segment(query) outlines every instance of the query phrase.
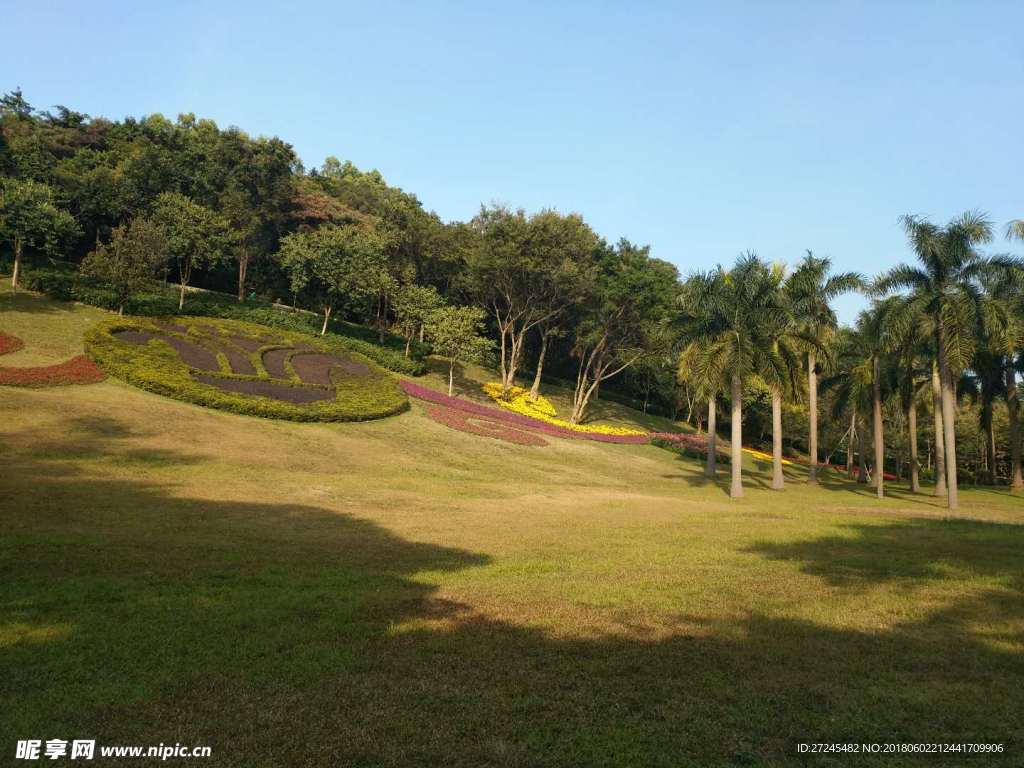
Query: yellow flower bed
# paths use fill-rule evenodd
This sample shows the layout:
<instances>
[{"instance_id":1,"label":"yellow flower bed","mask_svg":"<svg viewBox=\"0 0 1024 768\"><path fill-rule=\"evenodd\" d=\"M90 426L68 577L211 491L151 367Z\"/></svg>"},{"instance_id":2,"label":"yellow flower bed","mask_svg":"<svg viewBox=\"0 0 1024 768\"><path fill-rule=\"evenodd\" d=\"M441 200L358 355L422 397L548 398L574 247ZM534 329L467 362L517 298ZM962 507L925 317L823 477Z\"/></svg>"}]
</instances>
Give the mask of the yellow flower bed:
<instances>
[{"instance_id":1,"label":"yellow flower bed","mask_svg":"<svg viewBox=\"0 0 1024 768\"><path fill-rule=\"evenodd\" d=\"M519 414L574 431L581 432L622 436L645 435L644 431L626 428L601 425L579 425L557 418L556 410L549 400L540 395L534 402L529 399L529 391L520 387L513 387L509 390L508 399L502 398L502 385L496 381L482 385L482 390L502 407Z\"/></svg>"},{"instance_id":2,"label":"yellow flower bed","mask_svg":"<svg viewBox=\"0 0 1024 768\"><path fill-rule=\"evenodd\" d=\"M769 462L773 460L772 454L749 448L742 448L743 451L758 459ZM794 463L788 459L782 458L781 463L784 465L791 465Z\"/></svg>"}]
</instances>

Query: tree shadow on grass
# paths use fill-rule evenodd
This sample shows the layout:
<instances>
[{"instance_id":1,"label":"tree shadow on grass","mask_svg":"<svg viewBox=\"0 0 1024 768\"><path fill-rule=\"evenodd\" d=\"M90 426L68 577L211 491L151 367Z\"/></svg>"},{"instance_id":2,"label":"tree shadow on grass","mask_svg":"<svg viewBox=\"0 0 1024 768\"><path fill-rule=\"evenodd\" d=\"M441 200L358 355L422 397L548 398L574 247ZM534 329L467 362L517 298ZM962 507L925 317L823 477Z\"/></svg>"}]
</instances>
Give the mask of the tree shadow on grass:
<instances>
[{"instance_id":1,"label":"tree shadow on grass","mask_svg":"<svg viewBox=\"0 0 1024 768\"><path fill-rule=\"evenodd\" d=\"M921 616L864 630L758 611L678 616L654 635L625 621L599 636L577 632L563 620L559 634L507 617L442 597L439 585L449 574L489 565L489 555L405 539L372 522L311 505L184 498L173 487L149 481L104 479L22 449L21 442L7 453L0 491L0 704L2 749L12 749L15 738L95 738L101 743L210 745L210 766L535 766L678 766L799 764L797 741L888 742L996 741L1008 750L985 765L1018 765L1024 738L1019 713L1024 702L1024 602L1021 582L1024 527L925 523L856 528L852 536L753 546L747 552L769 561L790 562L833 587L836 601L895 579L922 586L973 576L982 580ZM108 422L92 425L96 441L115 454L126 431ZM945 764L933 755L900 757L860 758L857 765ZM826 757L807 764L840 765Z\"/></svg>"},{"instance_id":2,"label":"tree shadow on grass","mask_svg":"<svg viewBox=\"0 0 1024 768\"><path fill-rule=\"evenodd\" d=\"M0 312L15 312L29 314L53 314L67 312L68 305L53 300L41 294L31 293L20 288L16 293L12 292L8 283L0 292Z\"/></svg>"}]
</instances>

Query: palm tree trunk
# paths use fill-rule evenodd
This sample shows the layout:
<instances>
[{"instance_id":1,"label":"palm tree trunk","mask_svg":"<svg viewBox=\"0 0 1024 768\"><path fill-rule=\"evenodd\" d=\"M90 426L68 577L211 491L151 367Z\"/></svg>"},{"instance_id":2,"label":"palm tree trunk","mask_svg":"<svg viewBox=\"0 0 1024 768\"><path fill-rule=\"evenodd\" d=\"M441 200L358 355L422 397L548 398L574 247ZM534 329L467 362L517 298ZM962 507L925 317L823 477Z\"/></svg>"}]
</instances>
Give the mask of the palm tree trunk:
<instances>
[{"instance_id":1,"label":"palm tree trunk","mask_svg":"<svg viewBox=\"0 0 1024 768\"><path fill-rule=\"evenodd\" d=\"M868 482L867 477L867 472L865 450L865 444L864 435L866 431L863 424L858 423L857 437L858 441L858 471L857 482L860 484L865 484Z\"/></svg>"},{"instance_id":2,"label":"palm tree trunk","mask_svg":"<svg viewBox=\"0 0 1024 768\"><path fill-rule=\"evenodd\" d=\"M784 479L782 467L782 420L781 409L782 401L781 392L773 389L772 394L773 445L773 469L772 488L781 491L784 487Z\"/></svg>"},{"instance_id":3,"label":"palm tree trunk","mask_svg":"<svg viewBox=\"0 0 1024 768\"><path fill-rule=\"evenodd\" d=\"M991 485L995 485L996 481L996 468L995 437L993 419L993 405L991 401L983 405L982 414L984 425L985 453L986 473L986 484Z\"/></svg>"},{"instance_id":4,"label":"palm tree trunk","mask_svg":"<svg viewBox=\"0 0 1024 768\"><path fill-rule=\"evenodd\" d=\"M875 462L875 483L878 498L884 498L884 439L880 379L880 358L876 355L873 362L872 388L873 392L873 431Z\"/></svg>"},{"instance_id":5,"label":"palm tree trunk","mask_svg":"<svg viewBox=\"0 0 1024 768\"><path fill-rule=\"evenodd\" d=\"M717 450L716 441L716 402L714 397L710 397L708 403L708 430L706 463L704 473L708 477L714 477L716 473L716 454Z\"/></svg>"},{"instance_id":6,"label":"palm tree trunk","mask_svg":"<svg viewBox=\"0 0 1024 768\"><path fill-rule=\"evenodd\" d=\"M958 508L958 497L957 466L955 436L955 404L952 377L946 358L944 335L940 327L938 350L944 447L946 460L945 464L947 488L947 508L952 510Z\"/></svg>"},{"instance_id":7,"label":"palm tree trunk","mask_svg":"<svg viewBox=\"0 0 1024 768\"><path fill-rule=\"evenodd\" d=\"M538 397L540 393L540 388L544 363L548 341L548 334L541 334L541 347L538 359L534 380L530 392L529 399L534 402Z\"/></svg>"},{"instance_id":8,"label":"palm tree trunk","mask_svg":"<svg viewBox=\"0 0 1024 768\"><path fill-rule=\"evenodd\" d=\"M847 443L846 474L848 479L852 479L854 475L853 465L854 457L854 450L853 443L856 433L856 411L851 408L850 422L850 426Z\"/></svg>"},{"instance_id":9,"label":"palm tree trunk","mask_svg":"<svg viewBox=\"0 0 1024 768\"><path fill-rule=\"evenodd\" d=\"M742 475L742 382L738 374L733 374L731 384L731 480L730 497L739 498L743 496Z\"/></svg>"},{"instance_id":10,"label":"palm tree trunk","mask_svg":"<svg viewBox=\"0 0 1024 768\"><path fill-rule=\"evenodd\" d=\"M907 419L909 435L909 469L910 491L915 493L920 491L917 424L916 403L912 394L910 400L907 410Z\"/></svg>"},{"instance_id":11,"label":"palm tree trunk","mask_svg":"<svg viewBox=\"0 0 1024 768\"><path fill-rule=\"evenodd\" d=\"M813 351L808 353L808 399L809 415L809 464L808 483L817 483L818 463L818 432L817 389L816 356Z\"/></svg>"},{"instance_id":12,"label":"palm tree trunk","mask_svg":"<svg viewBox=\"0 0 1024 768\"><path fill-rule=\"evenodd\" d=\"M22 242L20 238L14 238L14 261L12 277L12 288L15 292L19 286L19 278L21 269L22 253Z\"/></svg>"},{"instance_id":13,"label":"palm tree trunk","mask_svg":"<svg viewBox=\"0 0 1024 768\"><path fill-rule=\"evenodd\" d=\"M1010 490L1019 490L1024 489L1024 475L1022 475L1021 452L1021 445L1019 429L1019 404L1013 360L1011 355L1006 372L1006 384L1008 415L1008 426L1010 445Z\"/></svg>"},{"instance_id":14,"label":"palm tree trunk","mask_svg":"<svg viewBox=\"0 0 1024 768\"><path fill-rule=\"evenodd\" d=\"M941 387L937 361L933 361L932 374L933 411L935 438L935 487L932 495L939 496L945 496L947 492L945 468L944 434L942 412Z\"/></svg>"}]
</instances>

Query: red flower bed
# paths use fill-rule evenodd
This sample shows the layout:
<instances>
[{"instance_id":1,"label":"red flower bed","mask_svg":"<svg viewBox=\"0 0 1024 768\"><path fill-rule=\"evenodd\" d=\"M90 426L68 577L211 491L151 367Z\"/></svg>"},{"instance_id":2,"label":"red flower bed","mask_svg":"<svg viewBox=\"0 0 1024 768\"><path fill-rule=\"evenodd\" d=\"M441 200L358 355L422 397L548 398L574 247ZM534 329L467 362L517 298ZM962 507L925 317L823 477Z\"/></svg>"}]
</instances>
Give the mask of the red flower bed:
<instances>
[{"instance_id":1,"label":"red flower bed","mask_svg":"<svg viewBox=\"0 0 1024 768\"><path fill-rule=\"evenodd\" d=\"M24 347L24 342L18 337L0 331L0 355L12 353L21 349Z\"/></svg>"},{"instance_id":2,"label":"red flower bed","mask_svg":"<svg viewBox=\"0 0 1024 768\"><path fill-rule=\"evenodd\" d=\"M650 442L647 435L611 435L574 431L504 410L491 408L468 400L448 396L444 394L408 381L402 381L401 385L407 394L418 399L444 406L456 410L486 418L492 421L502 422L535 432L558 437L582 439L613 443L644 444Z\"/></svg>"},{"instance_id":3,"label":"red flower bed","mask_svg":"<svg viewBox=\"0 0 1024 768\"><path fill-rule=\"evenodd\" d=\"M435 421L456 430L481 436L488 437L519 445L542 446L547 445L547 441L539 435L511 427L506 423L488 417L472 414L466 411L431 404L425 408L427 415Z\"/></svg>"},{"instance_id":4,"label":"red flower bed","mask_svg":"<svg viewBox=\"0 0 1024 768\"><path fill-rule=\"evenodd\" d=\"M28 387L46 387L73 384L86 384L98 382L105 378L104 372L83 354L61 363L49 366L25 367L0 367L0 385Z\"/></svg>"}]
</instances>

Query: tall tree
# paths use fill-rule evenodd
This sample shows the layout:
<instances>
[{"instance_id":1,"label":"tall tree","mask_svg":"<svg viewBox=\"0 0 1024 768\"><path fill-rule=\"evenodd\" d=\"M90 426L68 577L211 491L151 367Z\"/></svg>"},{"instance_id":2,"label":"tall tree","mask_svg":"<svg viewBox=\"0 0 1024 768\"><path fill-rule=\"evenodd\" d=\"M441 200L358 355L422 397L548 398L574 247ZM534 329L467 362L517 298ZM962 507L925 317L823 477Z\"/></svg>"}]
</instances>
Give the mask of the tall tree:
<instances>
[{"instance_id":1,"label":"tall tree","mask_svg":"<svg viewBox=\"0 0 1024 768\"><path fill-rule=\"evenodd\" d=\"M648 247L641 248L623 240L614 248L605 247L598 261L597 276L574 331L573 355L578 361L570 422L582 423L590 402L601 383L619 374L643 358L665 354L673 336L663 328L671 318L678 288L678 272L673 265L650 257Z\"/></svg>"},{"instance_id":2,"label":"tall tree","mask_svg":"<svg viewBox=\"0 0 1024 768\"><path fill-rule=\"evenodd\" d=\"M470 362L483 362L493 348L493 343L483 335L485 312L477 307L460 307L446 306L433 311L426 325L426 331L436 354L449 359L448 395L453 396L454 372L455 365Z\"/></svg>"},{"instance_id":3,"label":"tall tree","mask_svg":"<svg viewBox=\"0 0 1024 768\"><path fill-rule=\"evenodd\" d=\"M691 331L700 351L695 360L703 378L710 380L729 380L732 405L731 424L731 453L732 475L730 494L735 499L743 496L742 473L742 401L744 381L753 374L771 367L765 359L775 352L768 330L777 316L786 313L786 301L782 289L782 273L763 262L751 251L740 257L732 269L727 271L723 268L690 276L684 288L684 300L690 314L699 321Z\"/></svg>"},{"instance_id":4,"label":"tall tree","mask_svg":"<svg viewBox=\"0 0 1024 768\"><path fill-rule=\"evenodd\" d=\"M528 332L542 324L551 325L554 320L583 296L587 290L592 269L591 263L598 244L596 236L578 215L563 216L553 211L542 211L528 218L523 210L513 212L503 207L481 208L473 223L479 235L478 247L471 253L468 266L471 290L477 301L487 308L496 325L500 343L500 369L503 391L507 393L512 386L521 363Z\"/></svg>"},{"instance_id":5,"label":"tall tree","mask_svg":"<svg viewBox=\"0 0 1024 768\"><path fill-rule=\"evenodd\" d=\"M837 319L831 303L842 294L863 289L865 285L863 277L854 271L831 275L832 261L827 257L817 258L809 249L804 257L787 281L786 288L794 317L802 333L816 340L818 344L808 345L806 351L807 361L809 425L808 447L809 459L808 483L817 483L818 463L818 380L821 373L818 357L821 345L827 345L837 326Z\"/></svg>"},{"instance_id":6,"label":"tall tree","mask_svg":"<svg viewBox=\"0 0 1024 768\"><path fill-rule=\"evenodd\" d=\"M164 231L147 220L139 218L114 229L109 244L101 243L97 249L86 256L81 265L81 271L84 276L91 278L112 291L119 314L124 314L125 307L132 298L155 278L160 267L166 260Z\"/></svg>"},{"instance_id":7,"label":"tall tree","mask_svg":"<svg viewBox=\"0 0 1024 768\"><path fill-rule=\"evenodd\" d=\"M923 314L929 317L935 329L936 361L939 377L948 508L954 509L958 507L954 377L969 366L974 353L977 324L979 320L980 278L990 265L1011 265L1004 260L982 257L976 250L977 245L989 241L993 235L989 220L979 213L967 212L941 228L920 216L902 216L901 221L918 261L917 265L900 264L877 280L875 289L882 294L903 289L909 292L902 300L914 306L903 315Z\"/></svg>"},{"instance_id":8,"label":"tall tree","mask_svg":"<svg viewBox=\"0 0 1024 768\"><path fill-rule=\"evenodd\" d=\"M179 312L183 309L186 290L191 281L194 270L213 266L220 263L227 257L231 240L228 223L214 212L179 193L168 192L159 194L154 205L151 220L162 231L165 241L165 250L169 258L176 263L179 279Z\"/></svg>"},{"instance_id":9,"label":"tall tree","mask_svg":"<svg viewBox=\"0 0 1024 768\"><path fill-rule=\"evenodd\" d=\"M353 307L376 295L382 282L388 278L385 252L388 245L387 236L373 229L351 225L340 227L332 226L322 227L312 232L291 234L283 239L279 256L283 267L289 275L293 292L299 293L307 290L322 309L324 318L321 335L326 333L334 308L339 305Z\"/></svg>"},{"instance_id":10,"label":"tall tree","mask_svg":"<svg viewBox=\"0 0 1024 768\"><path fill-rule=\"evenodd\" d=\"M49 187L34 181L0 177L0 239L11 243L14 256L11 286L17 290L21 271L24 246L37 247L51 254L55 253L77 233L77 225L72 216L55 205L53 193Z\"/></svg>"}]
</instances>

